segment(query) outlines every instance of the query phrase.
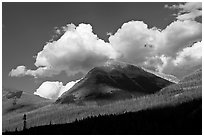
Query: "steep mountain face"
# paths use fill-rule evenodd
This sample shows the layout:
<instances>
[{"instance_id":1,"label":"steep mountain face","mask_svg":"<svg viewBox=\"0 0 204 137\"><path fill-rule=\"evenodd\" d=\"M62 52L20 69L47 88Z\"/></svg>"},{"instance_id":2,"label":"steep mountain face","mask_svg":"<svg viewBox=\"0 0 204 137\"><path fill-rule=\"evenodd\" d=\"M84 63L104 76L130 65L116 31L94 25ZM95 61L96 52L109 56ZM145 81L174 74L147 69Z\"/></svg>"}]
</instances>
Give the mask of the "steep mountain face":
<instances>
[{"instance_id":1,"label":"steep mountain face","mask_svg":"<svg viewBox=\"0 0 204 137\"><path fill-rule=\"evenodd\" d=\"M173 83L171 82L153 74L148 72L141 68L136 66L119 62L113 61L111 61L104 65L105 66L96 67L89 71L85 77L77 83L68 91L64 93L61 97L57 99L56 103L66 103L78 101L89 100L93 100L97 101L102 100L116 100L130 98L144 95L154 93L164 87Z\"/></svg>"}]
</instances>

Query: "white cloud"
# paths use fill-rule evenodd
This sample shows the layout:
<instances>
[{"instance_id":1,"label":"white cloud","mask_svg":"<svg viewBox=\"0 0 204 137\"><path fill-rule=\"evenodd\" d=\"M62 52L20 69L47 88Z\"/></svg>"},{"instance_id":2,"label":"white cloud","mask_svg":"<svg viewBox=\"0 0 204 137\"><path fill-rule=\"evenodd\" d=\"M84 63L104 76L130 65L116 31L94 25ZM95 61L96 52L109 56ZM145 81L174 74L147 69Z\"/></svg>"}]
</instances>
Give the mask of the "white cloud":
<instances>
[{"instance_id":1,"label":"white cloud","mask_svg":"<svg viewBox=\"0 0 204 137\"><path fill-rule=\"evenodd\" d=\"M34 76L36 78L43 75L44 76L50 77L51 76L54 74L59 74L59 72L48 68L46 67L39 67L38 69L34 70L27 69L25 66L19 66L15 69L12 69L10 73L9 72L9 76L14 77L21 77L27 75Z\"/></svg>"},{"instance_id":2,"label":"white cloud","mask_svg":"<svg viewBox=\"0 0 204 137\"><path fill-rule=\"evenodd\" d=\"M186 11L192 11L202 9L202 3L200 2L187 2L183 4L174 5L176 4L169 6L171 5L167 5L167 3L164 7L166 8L173 9L180 9Z\"/></svg>"},{"instance_id":3,"label":"white cloud","mask_svg":"<svg viewBox=\"0 0 204 137\"><path fill-rule=\"evenodd\" d=\"M181 51L182 49L193 44L194 42L199 41L202 39L202 24L195 21L185 20L187 21L180 21L178 20L173 22L162 31L161 36L164 40L164 42L160 45L158 47L157 52L171 57L175 57L177 52Z\"/></svg>"},{"instance_id":4,"label":"white cloud","mask_svg":"<svg viewBox=\"0 0 204 137\"><path fill-rule=\"evenodd\" d=\"M201 12L201 3L187 3L183 4L169 6L165 5L166 8L175 9L180 9L177 18L181 18L168 25L165 29L161 30L155 27L150 28L142 21L130 21L122 25L115 34L109 33L109 42L106 42L98 38L93 32L91 25L82 23L77 26L73 24L69 24L60 28L56 28L57 39L53 40L45 45L41 51L37 54L35 64L38 69L32 70L28 69L24 66L19 66L15 69L12 69L9 75L14 77L28 75L36 77L34 78L43 77L50 77L54 75L57 75L63 71L67 73L67 75L74 75L80 72L84 74L88 72L92 68L103 64L111 59L127 62L143 66L158 71L172 74L178 68L184 67L187 63L189 67L199 63L188 49L195 51L193 43L197 42L202 40L202 24L194 20L194 17ZM193 61L191 66L186 58L190 58L189 62ZM192 55L187 55L187 51Z\"/></svg>"},{"instance_id":5,"label":"white cloud","mask_svg":"<svg viewBox=\"0 0 204 137\"><path fill-rule=\"evenodd\" d=\"M97 35L93 34L91 25L87 24L80 24L76 28L76 26L72 24L69 24L62 29L66 32L56 41L50 42L45 45L42 51L41 51L37 54L36 59L35 66L38 67L36 70L30 70L24 71L25 73L24 74L20 73L23 75L30 75L36 77L42 77L56 75L63 71L64 71L69 75L73 75L80 72L85 73L89 70L94 67L102 64L108 60L111 59L115 59L117 56L117 54L110 44L98 38ZM16 72L17 75L10 75L13 76L19 76Z\"/></svg>"},{"instance_id":6,"label":"white cloud","mask_svg":"<svg viewBox=\"0 0 204 137\"><path fill-rule=\"evenodd\" d=\"M9 76L13 76L11 77L17 76L22 77L20 76L25 76L26 71L26 67L24 66L19 66L15 69L12 69L10 73L9 72Z\"/></svg>"},{"instance_id":7,"label":"white cloud","mask_svg":"<svg viewBox=\"0 0 204 137\"><path fill-rule=\"evenodd\" d=\"M202 11L200 10L195 10L188 13L184 14L182 14L178 15L177 19L180 20L193 20L197 17L198 17L202 15Z\"/></svg>"},{"instance_id":8,"label":"white cloud","mask_svg":"<svg viewBox=\"0 0 204 137\"><path fill-rule=\"evenodd\" d=\"M184 48L181 52L177 53L178 55L174 61L175 66L177 66L181 64L183 65L184 64L190 64L194 63L198 61L201 63L202 55L202 43L200 42L198 42L196 43L190 47Z\"/></svg>"},{"instance_id":9,"label":"white cloud","mask_svg":"<svg viewBox=\"0 0 204 137\"><path fill-rule=\"evenodd\" d=\"M111 36L112 34L112 32L107 32L106 35Z\"/></svg>"},{"instance_id":10,"label":"white cloud","mask_svg":"<svg viewBox=\"0 0 204 137\"><path fill-rule=\"evenodd\" d=\"M81 80L82 79L74 81L69 82L64 86L61 88L60 92L58 97L60 97L63 93L67 91L75 85L75 84Z\"/></svg>"},{"instance_id":11,"label":"white cloud","mask_svg":"<svg viewBox=\"0 0 204 137\"><path fill-rule=\"evenodd\" d=\"M63 85L63 83L61 82L56 81L58 82L45 81L47 82L43 82L40 86L36 91L36 92L33 93L36 95L38 95L45 98L50 99L57 99L59 95L61 88Z\"/></svg>"},{"instance_id":12,"label":"white cloud","mask_svg":"<svg viewBox=\"0 0 204 137\"><path fill-rule=\"evenodd\" d=\"M179 64L176 66L174 62L178 62L178 61L184 58L183 54L190 53L189 49L195 53L194 47L193 43L202 40L202 24L195 21L187 20L183 21L177 20L172 23L163 30L160 30L156 28L149 28L144 22L138 21L131 21L122 25L122 27L114 34L109 37L110 44L112 45L115 50L121 54L120 58L117 58L117 60L121 60L145 67L149 69L161 72L164 72L168 74L174 74L178 75L178 73L173 73L173 71L176 71L176 68L181 68L184 66L184 62ZM199 62L195 61L194 55L191 55L192 62L188 63L186 59L185 64L189 66L199 64ZM192 46L191 49L187 47ZM193 61L196 62L198 63L193 63Z\"/></svg>"},{"instance_id":13,"label":"white cloud","mask_svg":"<svg viewBox=\"0 0 204 137\"><path fill-rule=\"evenodd\" d=\"M202 16L202 3L200 2L187 2L187 3L176 5L168 6L170 5L166 5L163 7L171 9L178 9L179 11L177 15L176 13L176 18L179 20L195 20L195 18Z\"/></svg>"},{"instance_id":14,"label":"white cloud","mask_svg":"<svg viewBox=\"0 0 204 137\"><path fill-rule=\"evenodd\" d=\"M117 52L121 53L121 55L120 60L127 61L133 63L139 64L144 62L148 58L150 58L157 55L159 56L163 55L171 57L176 57L177 52L181 51L186 47L192 45L194 42L199 41L202 39L202 24L195 21L189 21L191 20L183 21L179 21L179 20L172 23L163 30L162 31L156 28L148 28L147 24L143 22L139 21L131 21L122 25L122 26L115 34L110 36L109 39L110 43Z\"/></svg>"},{"instance_id":15,"label":"white cloud","mask_svg":"<svg viewBox=\"0 0 204 137\"><path fill-rule=\"evenodd\" d=\"M184 10L185 11L192 11L202 9L202 2L188 2L184 4L180 4L179 7L179 8Z\"/></svg>"},{"instance_id":16,"label":"white cloud","mask_svg":"<svg viewBox=\"0 0 204 137\"><path fill-rule=\"evenodd\" d=\"M195 66L201 66L202 64L202 43L200 42L198 42L196 43L190 47L185 48L181 51L177 53L177 57L175 58L168 58L166 59L166 63L163 65L162 72L167 74L171 74L177 76L178 78L182 78L185 75L192 72L196 68L198 68Z\"/></svg>"},{"instance_id":17,"label":"white cloud","mask_svg":"<svg viewBox=\"0 0 204 137\"><path fill-rule=\"evenodd\" d=\"M158 29L154 28L149 29L147 25L144 22L140 21L131 21L127 23L124 23L120 29L113 35L112 34L109 38L110 43L116 51L120 53L121 54L120 59L121 60L126 61L132 63L141 63L145 61L147 57L152 57L155 51L155 50L159 44L163 42L163 39L159 36L161 36L160 33L161 33Z\"/></svg>"},{"instance_id":18,"label":"white cloud","mask_svg":"<svg viewBox=\"0 0 204 137\"><path fill-rule=\"evenodd\" d=\"M142 65L144 67L148 69L164 73L173 75L179 78L181 78L186 75L192 72L200 66L202 65L202 44L201 42L197 42L190 47L187 47L182 50L183 51L178 52L175 58L169 57L164 55L160 56L155 56L147 59Z\"/></svg>"},{"instance_id":19,"label":"white cloud","mask_svg":"<svg viewBox=\"0 0 204 137\"><path fill-rule=\"evenodd\" d=\"M36 95L38 95L44 98L56 100L59 97L65 92L67 91L76 84L79 80L75 80L77 81L72 81L68 83L67 83L64 87L62 82L55 81L57 82L48 81L44 82L40 85L40 87L36 90L37 91L33 93Z\"/></svg>"},{"instance_id":20,"label":"white cloud","mask_svg":"<svg viewBox=\"0 0 204 137\"><path fill-rule=\"evenodd\" d=\"M159 56L155 55L157 56L153 56L149 58L147 58L147 60L140 66L144 66L143 67L148 69L151 70L158 72L162 72L163 71L163 67L166 65L168 60L166 56L162 55L163 56Z\"/></svg>"}]
</instances>

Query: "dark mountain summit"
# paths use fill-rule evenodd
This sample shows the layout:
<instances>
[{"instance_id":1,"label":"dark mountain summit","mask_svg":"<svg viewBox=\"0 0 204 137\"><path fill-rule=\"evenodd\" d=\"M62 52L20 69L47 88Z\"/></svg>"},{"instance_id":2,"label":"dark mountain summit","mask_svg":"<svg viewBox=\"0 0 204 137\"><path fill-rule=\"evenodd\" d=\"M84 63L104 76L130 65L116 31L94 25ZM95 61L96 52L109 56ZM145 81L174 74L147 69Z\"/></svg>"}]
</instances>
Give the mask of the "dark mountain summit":
<instances>
[{"instance_id":1,"label":"dark mountain summit","mask_svg":"<svg viewBox=\"0 0 204 137\"><path fill-rule=\"evenodd\" d=\"M102 100L114 100L130 98L148 94L154 93L164 87L171 84L171 82L144 70L140 67L120 62L112 61L108 61L104 66L96 67L91 70L87 73L85 77L76 84L69 90L62 95L56 102L57 103L67 103L76 101L89 100L93 100L97 101Z\"/></svg>"}]
</instances>

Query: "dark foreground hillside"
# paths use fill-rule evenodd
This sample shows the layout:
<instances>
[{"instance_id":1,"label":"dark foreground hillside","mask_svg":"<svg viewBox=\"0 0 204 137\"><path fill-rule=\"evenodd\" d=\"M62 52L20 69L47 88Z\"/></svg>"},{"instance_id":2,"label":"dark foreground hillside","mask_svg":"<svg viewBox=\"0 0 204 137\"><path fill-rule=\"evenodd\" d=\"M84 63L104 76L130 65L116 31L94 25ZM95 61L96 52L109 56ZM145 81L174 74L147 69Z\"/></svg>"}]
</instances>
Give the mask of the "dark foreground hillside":
<instances>
[{"instance_id":1,"label":"dark foreground hillside","mask_svg":"<svg viewBox=\"0 0 204 137\"><path fill-rule=\"evenodd\" d=\"M75 123L56 125L50 125L32 128L23 131L9 132L3 132L3 134L30 134L35 135L40 134L38 135L45 134L49 135L58 134L89 134L102 135L113 134L117 135L124 134L166 134L166 135L173 134L173 135L178 134L202 134L202 99L200 98L184 103L180 104L176 106L168 106L150 109L137 112L131 112L118 115L109 115L96 117L88 118L84 120L73 122Z\"/></svg>"}]
</instances>

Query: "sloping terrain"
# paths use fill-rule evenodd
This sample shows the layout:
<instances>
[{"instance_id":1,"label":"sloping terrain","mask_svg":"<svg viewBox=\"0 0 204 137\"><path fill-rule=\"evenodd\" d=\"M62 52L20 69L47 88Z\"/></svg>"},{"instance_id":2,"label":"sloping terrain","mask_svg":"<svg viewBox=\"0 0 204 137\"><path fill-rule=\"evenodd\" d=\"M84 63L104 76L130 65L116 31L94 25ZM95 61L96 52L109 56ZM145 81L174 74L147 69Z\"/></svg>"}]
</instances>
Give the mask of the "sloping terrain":
<instances>
[{"instance_id":1,"label":"sloping terrain","mask_svg":"<svg viewBox=\"0 0 204 137\"><path fill-rule=\"evenodd\" d=\"M172 92L169 90L161 90L162 94L159 92L138 98L136 98L114 102L110 104L99 106L95 104L88 104L84 106L80 106L72 104L67 105L57 104L50 105L40 109L32 111L27 114L27 128L29 129L22 132L7 132L9 131L22 130L23 124L22 115L18 115L15 117L7 120L3 120L3 134L48 134L46 135L55 134L167 134L165 135L174 134L202 134L202 84L200 88L195 88L183 89L183 93L178 96L174 96L178 94L176 89Z\"/></svg>"},{"instance_id":2,"label":"sloping terrain","mask_svg":"<svg viewBox=\"0 0 204 137\"><path fill-rule=\"evenodd\" d=\"M202 65L198 65L192 66L188 65L190 66L187 66L183 68L178 68L175 74L173 74L177 76L177 78L182 79L184 75L185 76L191 74L192 72L201 68L202 68Z\"/></svg>"},{"instance_id":3,"label":"sloping terrain","mask_svg":"<svg viewBox=\"0 0 204 137\"><path fill-rule=\"evenodd\" d=\"M131 112L122 114L114 115L107 115L95 117L90 117L83 120L77 121L67 124L63 124L53 125L51 122L50 125L44 126L35 127L22 131L6 132L2 134L14 134L21 135L23 134L42 135L94 135L136 135L140 134L145 135L180 135L178 134L185 135L202 135L202 105L201 107L202 99L197 99L192 101L173 106L160 107L141 111L137 112Z\"/></svg>"},{"instance_id":4,"label":"sloping terrain","mask_svg":"<svg viewBox=\"0 0 204 137\"><path fill-rule=\"evenodd\" d=\"M111 61L106 64L106 65L98 67L96 67L89 71L85 77L76 84L68 91L63 94L56 102L57 103L66 103L79 101L90 100L98 101L105 100L111 100L109 101L124 99L141 96L154 93L162 88L171 84L173 83L167 80L166 80L139 67L121 62Z\"/></svg>"},{"instance_id":5,"label":"sloping terrain","mask_svg":"<svg viewBox=\"0 0 204 137\"><path fill-rule=\"evenodd\" d=\"M186 134L200 134L202 126L198 121L202 121L201 108L202 110L202 92L201 88L191 90L186 90L179 96L175 96L175 94L170 94L166 91L165 94L153 94L138 98L136 98L114 102L110 104L99 106L95 104L87 104L83 106L76 105L72 104L67 105L57 104L50 105L40 108L27 113L27 128L36 127L40 126L37 130L42 129L41 126L48 125L45 129L51 129L50 124L53 125L56 130L52 130L44 131L44 134L58 134L61 132L60 134L80 134L76 131L80 131L82 130L81 134L103 134L108 133L102 131L98 128L94 126L98 132L93 132L89 130L84 133L84 128L80 128L81 126L90 127L91 121L97 122L99 121L91 118L96 117L103 116L110 117L110 119L102 118L103 119L101 124L107 124L104 128L109 125L105 121L117 120L114 122L125 122L129 123L131 128L128 130L126 126L114 123L116 127L121 128L121 130L115 130L115 135L117 131L123 131L124 133L147 134ZM14 117L10 117L9 119L3 119L3 123L2 127L3 135L5 131L23 130L23 115L19 114ZM77 120L81 120L83 124L79 124L78 128L74 128L76 124L67 125L67 123L72 123ZM148 126L149 131L153 131L150 125L158 130L155 132L146 132L147 130L145 127ZM141 127L137 133L136 129L137 122ZM165 127L174 127L173 129L162 132L162 130L169 129ZM43 134L42 130L37 133L31 132L29 133L32 134ZM18 133L7 132L7 134L18 134ZM178 107L182 104L187 107ZM160 132L157 127L163 128ZM114 134L114 129L109 131ZM167 122L172 121L175 125ZM123 117L123 113L128 114ZM178 132L172 132L171 130L174 130ZM134 112L134 113L129 115L130 112ZM57 124L65 124L64 126ZM19 134L23 134L25 133L20 132ZM143 124L144 128L140 125ZM122 116L124 119L120 119ZM160 119L163 117L163 120ZM128 122L132 121L132 123ZM178 125L180 122L180 126ZM189 129L186 127L190 127ZM180 133L177 131L181 131ZM85 122L82 121L86 120Z\"/></svg>"},{"instance_id":6,"label":"sloping terrain","mask_svg":"<svg viewBox=\"0 0 204 137\"><path fill-rule=\"evenodd\" d=\"M53 101L43 98L39 96L34 95L34 94L22 91L18 91L9 89L3 89L2 96L2 112L3 116L6 115L15 115L17 113L21 113L30 111L44 106L49 104L53 102ZM16 102L16 104L12 104L14 103L15 100Z\"/></svg>"},{"instance_id":7,"label":"sloping terrain","mask_svg":"<svg viewBox=\"0 0 204 137\"><path fill-rule=\"evenodd\" d=\"M194 72L186 76L181 80L180 81L179 83L175 84L173 84L164 88L159 92L157 93L160 94L170 94L176 96L180 96L183 92L188 91L190 91L200 89L202 92L202 68L195 70Z\"/></svg>"},{"instance_id":8,"label":"sloping terrain","mask_svg":"<svg viewBox=\"0 0 204 137\"><path fill-rule=\"evenodd\" d=\"M23 130L23 114L17 114L14 116L3 120L2 128L3 134L75 134L145 134L201 134L202 132L202 69L199 70L185 77L180 83L171 85L153 94L148 94L145 96L112 102L112 103L100 106L96 103L90 102L81 105L75 104L63 104L57 103L45 106L27 113L27 125L26 123L27 130L22 132L9 132L7 131Z\"/></svg>"},{"instance_id":9,"label":"sloping terrain","mask_svg":"<svg viewBox=\"0 0 204 137\"><path fill-rule=\"evenodd\" d=\"M178 83L180 80L176 77L172 75L164 74L166 73L156 72L145 68L141 68L144 69L146 71L156 75L157 76L167 80L173 83Z\"/></svg>"},{"instance_id":10,"label":"sloping terrain","mask_svg":"<svg viewBox=\"0 0 204 137\"><path fill-rule=\"evenodd\" d=\"M182 79L180 83L184 82L195 81L195 80L200 81L202 80L202 68L200 68L196 70L192 73L186 76Z\"/></svg>"}]
</instances>

